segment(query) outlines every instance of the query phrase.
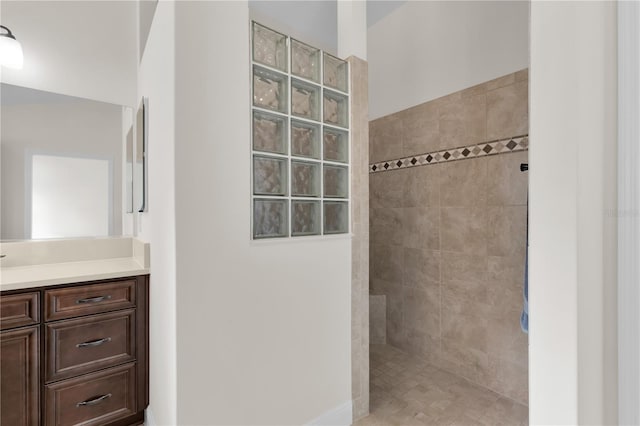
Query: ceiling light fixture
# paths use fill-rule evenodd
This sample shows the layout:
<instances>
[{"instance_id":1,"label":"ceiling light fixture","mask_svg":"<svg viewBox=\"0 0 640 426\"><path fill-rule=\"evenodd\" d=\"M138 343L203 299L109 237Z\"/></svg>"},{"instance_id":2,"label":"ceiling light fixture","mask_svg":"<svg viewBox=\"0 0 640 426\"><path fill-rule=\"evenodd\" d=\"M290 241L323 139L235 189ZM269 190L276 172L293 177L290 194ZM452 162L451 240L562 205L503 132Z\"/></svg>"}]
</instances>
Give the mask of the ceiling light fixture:
<instances>
[{"instance_id":1,"label":"ceiling light fixture","mask_svg":"<svg viewBox=\"0 0 640 426\"><path fill-rule=\"evenodd\" d=\"M0 65L16 69L21 69L23 65L23 55L22 48L20 44L12 33L10 29L0 24L0 28L6 32L0 32Z\"/></svg>"}]
</instances>

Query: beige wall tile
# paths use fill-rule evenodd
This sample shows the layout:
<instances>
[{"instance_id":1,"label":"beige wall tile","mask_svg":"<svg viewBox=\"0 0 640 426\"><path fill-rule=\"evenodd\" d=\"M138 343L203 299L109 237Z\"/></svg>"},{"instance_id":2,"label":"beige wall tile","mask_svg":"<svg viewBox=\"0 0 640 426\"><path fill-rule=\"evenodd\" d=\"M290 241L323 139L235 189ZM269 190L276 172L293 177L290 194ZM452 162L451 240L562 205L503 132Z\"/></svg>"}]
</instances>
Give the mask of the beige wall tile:
<instances>
[{"instance_id":1,"label":"beige wall tile","mask_svg":"<svg viewBox=\"0 0 640 426\"><path fill-rule=\"evenodd\" d=\"M362 319L363 302L361 293L352 291L351 304L351 312L352 316L351 329L351 335L352 339L361 339L360 332L361 327L363 318Z\"/></svg>"},{"instance_id":2,"label":"beige wall tile","mask_svg":"<svg viewBox=\"0 0 640 426\"><path fill-rule=\"evenodd\" d=\"M487 117L487 100L486 95L480 95L457 100L443 101L440 107L440 123L439 121L441 149L459 147L481 142L486 140L487 133L486 129Z\"/></svg>"},{"instance_id":3,"label":"beige wall tile","mask_svg":"<svg viewBox=\"0 0 640 426\"><path fill-rule=\"evenodd\" d=\"M407 342L407 352L410 354L419 356L427 362L433 362L433 361L439 352L440 344L440 336L434 337L422 330L414 328L407 330Z\"/></svg>"},{"instance_id":4,"label":"beige wall tile","mask_svg":"<svg viewBox=\"0 0 640 426\"><path fill-rule=\"evenodd\" d=\"M501 88L515 83L516 79L516 73L512 73L489 81L484 84L487 92Z\"/></svg>"},{"instance_id":5,"label":"beige wall tile","mask_svg":"<svg viewBox=\"0 0 640 426\"><path fill-rule=\"evenodd\" d=\"M504 282L514 286L521 287L522 281L524 277L525 263L524 258L517 255L512 256L488 256L487 260L488 270L488 279L492 281Z\"/></svg>"},{"instance_id":6,"label":"beige wall tile","mask_svg":"<svg viewBox=\"0 0 640 426\"><path fill-rule=\"evenodd\" d=\"M369 209L380 208L385 207L384 200L385 187L387 184L387 180L383 173L376 173L372 174L369 174Z\"/></svg>"},{"instance_id":7,"label":"beige wall tile","mask_svg":"<svg viewBox=\"0 0 640 426\"><path fill-rule=\"evenodd\" d=\"M370 122L369 127L369 135L370 139L369 150L369 162L375 162L402 157L402 121L398 114L394 114L386 116Z\"/></svg>"},{"instance_id":8,"label":"beige wall tile","mask_svg":"<svg viewBox=\"0 0 640 426\"><path fill-rule=\"evenodd\" d=\"M437 287L426 290L416 288L404 287L404 300L403 304L404 314L404 326L407 331L412 330L414 334L420 334L425 333L434 338L440 337L440 299L439 288Z\"/></svg>"},{"instance_id":9,"label":"beige wall tile","mask_svg":"<svg viewBox=\"0 0 640 426\"><path fill-rule=\"evenodd\" d=\"M485 94L490 91L512 84L516 81L516 74L512 73L497 78L471 87L463 90L461 93L462 98L475 96Z\"/></svg>"},{"instance_id":10,"label":"beige wall tile","mask_svg":"<svg viewBox=\"0 0 640 426\"><path fill-rule=\"evenodd\" d=\"M492 305L491 315L498 320L510 321L514 311L517 313L518 318L522 308L523 300L524 274L524 265L525 261L524 256L515 255L502 257L492 256L488 256L488 275L487 286L488 298Z\"/></svg>"},{"instance_id":11,"label":"beige wall tile","mask_svg":"<svg viewBox=\"0 0 640 426\"><path fill-rule=\"evenodd\" d=\"M369 325L368 321L363 321L361 325L361 329L360 334L362 337L362 346L367 348L363 355L363 359L361 361L361 367L366 373L366 379L369 375L368 368L368 362L369 358L368 353L368 349L370 344L369 337ZM365 310L362 314L363 318L368 319L369 311L368 306L366 306ZM364 289L363 293L368 295L368 289ZM363 364L367 364L366 366Z\"/></svg>"},{"instance_id":12,"label":"beige wall tile","mask_svg":"<svg viewBox=\"0 0 640 426\"><path fill-rule=\"evenodd\" d=\"M403 229L402 225L403 215L403 209L399 208L377 208L371 209L370 218L370 239L372 244L403 245Z\"/></svg>"},{"instance_id":13,"label":"beige wall tile","mask_svg":"<svg viewBox=\"0 0 640 426\"><path fill-rule=\"evenodd\" d=\"M444 207L457 207L466 206L475 207L486 206L488 188L487 190L488 175L487 162L488 158L479 158L477 159L456 161L441 164L437 166L441 169L440 189L441 205Z\"/></svg>"},{"instance_id":14,"label":"beige wall tile","mask_svg":"<svg viewBox=\"0 0 640 426\"><path fill-rule=\"evenodd\" d=\"M382 295L373 295L369 297L369 304L370 344L386 344L386 296Z\"/></svg>"},{"instance_id":15,"label":"beige wall tile","mask_svg":"<svg viewBox=\"0 0 640 426\"><path fill-rule=\"evenodd\" d=\"M374 173L369 175L370 191L370 208L391 207L400 207L403 205L404 189L408 175L408 170L396 170L382 173Z\"/></svg>"},{"instance_id":16,"label":"beige wall tile","mask_svg":"<svg viewBox=\"0 0 640 426\"><path fill-rule=\"evenodd\" d=\"M521 330L519 321L520 317L520 311L512 311L511 314L502 319L498 320L492 319L488 321L487 350L489 354L506 360L519 366L526 371L528 358L528 352L527 335Z\"/></svg>"},{"instance_id":17,"label":"beige wall tile","mask_svg":"<svg viewBox=\"0 0 640 426\"><path fill-rule=\"evenodd\" d=\"M360 396L362 392L362 379L360 376L359 371L352 371L352 395L356 397ZM355 339L357 340L352 340L351 349L351 355L352 359L360 359L361 355L361 343L360 339Z\"/></svg>"},{"instance_id":18,"label":"beige wall tile","mask_svg":"<svg viewBox=\"0 0 640 426\"><path fill-rule=\"evenodd\" d=\"M488 275L488 260L486 256L470 254L443 251L442 256L442 277L443 281L455 280L483 284L487 281Z\"/></svg>"},{"instance_id":19,"label":"beige wall tile","mask_svg":"<svg viewBox=\"0 0 640 426\"><path fill-rule=\"evenodd\" d=\"M524 259L526 247L526 230L527 210L526 206L505 206L501 207L487 207L488 219L487 246L487 254L491 256L516 256Z\"/></svg>"},{"instance_id":20,"label":"beige wall tile","mask_svg":"<svg viewBox=\"0 0 640 426\"><path fill-rule=\"evenodd\" d=\"M486 115L487 131L486 136L488 140L493 140L528 134L528 81L522 81L487 93L487 117Z\"/></svg>"},{"instance_id":21,"label":"beige wall tile","mask_svg":"<svg viewBox=\"0 0 640 426\"><path fill-rule=\"evenodd\" d=\"M526 68L515 73L515 79L517 82L524 81L528 81L529 75L529 70L530 69Z\"/></svg>"},{"instance_id":22,"label":"beige wall tile","mask_svg":"<svg viewBox=\"0 0 640 426\"><path fill-rule=\"evenodd\" d=\"M441 289L442 300L441 298L443 314L445 309L449 312L449 315L460 314L481 318L488 320L491 316L492 305L487 300L486 283L480 282L452 280L448 280L442 282Z\"/></svg>"},{"instance_id":23,"label":"beige wall tile","mask_svg":"<svg viewBox=\"0 0 640 426\"><path fill-rule=\"evenodd\" d=\"M528 163L528 151L522 151L509 154L491 156L486 158L490 172L487 177L487 204L491 206L514 205L526 205L527 201L528 181L528 173L520 171L520 163Z\"/></svg>"},{"instance_id":24,"label":"beige wall tile","mask_svg":"<svg viewBox=\"0 0 640 426\"><path fill-rule=\"evenodd\" d=\"M369 289L370 295L386 295L392 290L394 283L378 278L372 271L370 277Z\"/></svg>"},{"instance_id":25,"label":"beige wall tile","mask_svg":"<svg viewBox=\"0 0 640 426\"><path fill-rule=\"evenodd\" d=\"M351 134L352 138L351 147L352 177L350 194L352 211L351 216L353 224L352 253L352 360L352 389L353 411L355 420L369 413L369 306L368 302L369 274L369 187L368 164L369 159L368 110L368 67L367 62L351 56L349 60L351 67Z\"/></svg>"},{"instance_id":26,"label":"beige wall tile","mask_svg":"<svg viewBox=\"0 0 640 426\"><path fill-rule=\"evenodd\" d=\"M367 394L366 396L362 395L359 397L354 399L353 404L353 416L354 420L362 419L368 415L370 410L369 395Z\"/></svg>"},{"instance_id":27,"label":"beige wall tile","mask_svg":"<svg viewBox=\"0 0 640 426\"><path fill-rule=\"evenodd\" d=\"M527 152L520 152L387 172L370 175L371 242L370 281L371 293L387 295L387 342L397 347L510 397L526 402L527 336L519 328L524 268L527 175L519 171L519 164L527 161ZM378 157L370 161L387 160L527 133L527 88L528 70L522 70L375 121L371 147L378 146ZM436 424L445 417L455 424L457 417L443 408L438 416L428 418ZM400 143L389 145L382 143L385 138ZM389 371L386 380L393 381L394 371ZM403 413L412 407L397 407ZM482 424L492 424L490 415ZM403 389L390 387L396 393Z\"/></svg>"},{"instance_id":28,"label":"beige wall tile","mask_svg":"<svg viewBox=\"0 0 640 426\"><path fill-rule=\"evenodd\" d=\"M454 343L462 349L468 348L472 348L486 353L488 345L488 322L485 317L467 309L464 309L464 302L457 297L450 297L443 290L441 313L442 311L441 326L442 339L447 339Z\"/></svg>"},{"instance_id":29,"label":"beige wall tile","mask_svg":"<svg viewBox=\"0 0 640 426\"><path fill-rule=\"evenodd\" d=\"M440 149L439 113L439 106L437 102L427 102L398 113L402 121L402 154L404 157L435 151Z\"/></svg>"},{"instance_id":30,"label":"beige wall tile","mask_svg":"<svg viewBox=\"0 0 640 426\"><path fill-rule=\"evenodd\" d=\"M387 307L387 342L396 347L403 347L406 343L406 334L403 325L403 319L404 311L403 307L404 297L404 291L400 283L394 283L396 284L392 290L386 295Z\"/></svg>"},{"instance_id":31,"label":"beige wall tile","mask_svg":"<svg viewBox=\"0 0 640 426\"><path fill-rule=\"evenodd\" d=\"M523 279L524 259L516 256L509 257L489 257L489 278L487 285L491 307L487 316L489 321L488 352L494 356L503 358L511 362L519 363L526 371L527 367L528 335L521 331L519 322L523 304Z\"/></svg>"},{"instance_id":32,"label":"beige wall tile","mask_svg":"<svg viewBox=\"0 0 640 426\"><path fill-rule=\"evenodd\" d=\"M407 177L403 187L403 207L440 207L440 179L442 168L438 166L422 166L406 169Z\"/></svg>"},{"instance_id":33,"label":"beige wall tile","mask_svg":"<svg viewBox=\"0 0 640 426\"><path fill-rule=\"evenodd\" d=\"M383 245L371 245L371 273L375 278L391 282L398 282L398 288L401 284L400 277L402 277L403 259L403 248L399 246Z\"/></svg>"},{"instance_id":34,"label":"beige wall tile","mask_svg":"<svg viewBox=\"0 0 640 426\"><path fill-rule=\"evenodd\" d=\"M467 98L486 94L487 89L486 84L487 83L482 83L467 88L463 90L460 92L461 98Z\"/></svg>"},{"instance_id":35,"label":"beige wall tile","mask_svg":"<svg viewBox=\"0 0 640 426\"><path fill-rule=\"evenodd\" d=\"M429 207L412 207L403 209L403 214L402 223L404 239L403 247L436 250L440 249L440 209Z\"/></svg>"},{"instance_id":36,"label":"beige wall tile","mask_svg":"<svg viewBox=\"0 0 640 426\"><path fill-rule=\"evenodd\" d=\"M400 348L408 354L419 356L424 358L428 357L428 353L427 336L424 330L416 327L413 327L406 330L405 340ZM398 392L403 392L405 389L398 389Z\"/></svg>"},{"instance_id":37,"label":"beige wall tile","mask_svg":"<svg viewBox=\"0 0 640 426\"><path fill-rule=\"evenodd\" d=\"M405 247L404 252L403 285L406 287L413 287L423 289L434 288L438 288L440 284L440 251L434 250L429 250L410 248Z\"/></svg>"},{"instance_id":38,"label":"beige wall tile","mask_svg":"<svg viewBox=\"0 0 640 426\"><path fill-rule=\"evenodd\" d=\"M485 255L487 252L487 234L488 216L485 208L447 207L441 208L441 228L442 250L480 255Z\"/></svg>"},{"instance_id":39,"label":"beige wall tile","mask_svg":"<svg viewBox=\"0 0 640 426\"><path fill-rule=\"evenodd\" d=\"M462 98L462 91L458 91L441 97L431 101L430 102L436 103L438 104L440 108L444 105L449 104L455 102L460 102Z\"/></svg>"}]
</instances>

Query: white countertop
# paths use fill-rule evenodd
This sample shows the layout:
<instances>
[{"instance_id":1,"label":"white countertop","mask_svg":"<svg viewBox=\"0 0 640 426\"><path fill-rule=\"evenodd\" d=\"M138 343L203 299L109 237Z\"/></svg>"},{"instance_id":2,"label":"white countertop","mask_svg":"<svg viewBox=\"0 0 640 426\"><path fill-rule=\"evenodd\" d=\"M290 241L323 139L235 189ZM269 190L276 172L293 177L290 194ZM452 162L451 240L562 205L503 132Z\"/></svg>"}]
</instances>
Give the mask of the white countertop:
<instances>
[{"instance_id":1,"label":"white countertop","mask_svg":"<svg viewBox=\"0 0 640 426\"><path fill-rule=\"evenodd\" d=\"M0 261L0 291L16 290L55 285L149 274L149 244L132 238L105 238L101 239L60 240L7 243L2 243L2 252L8 256Z\"/></svg>"},{"instance_id":2,"label":"white countertop","mask_svg":"<svg viewBox=\"0 0 640 426\"><path fill-rule=\"evenodd\" d=\"M127 258L116 258L96 260L48 264L2 268L1 272L0 291L4 291L70 283L148 274L150 269L142 267L132 256Z\"/></svg>"}]
</instances>

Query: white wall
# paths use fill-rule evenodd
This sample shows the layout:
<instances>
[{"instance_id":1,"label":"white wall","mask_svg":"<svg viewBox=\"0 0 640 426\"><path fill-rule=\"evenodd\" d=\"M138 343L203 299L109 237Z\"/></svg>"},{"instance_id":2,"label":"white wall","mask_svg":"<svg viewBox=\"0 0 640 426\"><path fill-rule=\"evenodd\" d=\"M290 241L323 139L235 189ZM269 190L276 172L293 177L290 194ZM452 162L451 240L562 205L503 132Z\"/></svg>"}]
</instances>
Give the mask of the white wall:
<instances>
[{"instance_id":1,"label":"white wall","mask_svg":"<svg viewBox=\"0 0 640 426\"><path fill-rule=\"evenodd\" d=\"M250 238L250 116L249 11L247 2L181 2L176 4L176 195L178 399L177 424L274 425L302 424L350 400L350 312L351 242L349 238L297 241L252 242Z\"/></svg>"},{"instance_id":2,"label":"white wall","mask_svg":"<svg viewBox=\"0 0 640 426\"><path fill-rule=\"evenodd\" d=\"M174 2L160 1L152 23L144 55L140 64L139 77L139 98L146 95L149 99L148 172L148 212L139 214L137 222L138 237L150 243L150 384L150 405L148 411L151 425L177 425L176 392L176 307L175 188L174 153L175 138L174 55ZM192 350L196 350L197 342L192 342L187 346Z\"/></svg>"},{"instance_id":3,"label":"white wall","mask_svg":"<svg viewBox=\"0 0 640 426\"><path fill-rule=\"evenodd\" d=\"M8 26L22 45L24 56L24 66L22 70L2 69L1 80L6 83L129 106L136 106L137 34L136 1L3 1L0 7L3 25Z\"/></svg>"},{"instance_id":4,"label":"white wall","mask_svg":"<svg viewBox=\"0 0 640 426\"><path fill-rule=\"evenodd\" d=\"M37 104L23 103L2 106L1 140L2 221L0 239L19 239L30 238L30 234L25 234L25 230L30 229L29 223L31 218L26 197L31 192L27 188L27 156L33 153L111 159L113 166L113 182L114 194L112 207L113 229L112 235L120 235L122 231L122 199L121 195L122 181L122 106L71 98L53 97L49 101Z\"/></svg>"},{"instance_id":5,"label":"white wall","mask_svg":"<svg viewBox=\"0 0 640 426\"><path fill-rule=\"evenodd\" d=\"M366 16L367 26L370 27L376 23L394 10L403 5L408 0L378 0L366 2Z\"/></svg>"},{"instance_id":6,"label":"white wall","mask_svg":"<svg viewBox=\"0 0 640 426\"><path fill-rule=\"evenodd\" d=\"M154 14L158 4L158 0L138 0L138 23L139 47L138 52L141 59L144 52Z\"/></svg>"},{"instance_id":7,"label":"white wall","mask_svg":"<svg viewBox=\"0 0 640 426\"><path fill-rule=\"evenodd\" d=\"M618 300L614 300L618 307L619 375L619 424L640 424L640 330L640 289L638 285L640 281L640 205L640 126L638 119L640 112L640 37L640 2L618 2L618 23L619 39L618 62L619 67L618 82L619 122L618 157L619 161L618 178L618 206L617 215L619 219L618 237L619 263Z\"/></svg>"},{"instance_id":8,"label":"white wall","mask_svg":"<svg viewBox=\"0 0 640 426\"><path fill-rule=\"evenodd\" d=\"M352 55L364 60L367 60L367 3L364 1L343 0L338 3L337 17L338 25L337 33L338 37L337 55L342 58L347 58Z\"/></svg>"},{"instance_id":9,"label":"white wall","mask_svg":"<svg viewBox=\"0 0 640 426\"><path fill-rule=\"evenodd\" d=\"M531 6L530 131L530 261L529 265L530 347L530 424L615 424L615 396L604 393L611 388L610 378L616 376L615 355L610 353L611 335L615 336L616 314L609 306L611 297L615 297L615 254L605 249L615 245L615 219L605 213L616 204L610 195L615 192L616 106L616 35L615 2L533 2Z\"/></svg>"},{"instance_id":10,"label":"white wall","mask_svg":"<svg viewBox=\"0 0 640 426\"><path fill-rule=\"evenodd\" d=\"M529 57L528 25L529 1L510 2L462 1L408 1L370 27L368 33L369 87L369 116L371 120L528 67Z\"/></svg>"}]
</instances>

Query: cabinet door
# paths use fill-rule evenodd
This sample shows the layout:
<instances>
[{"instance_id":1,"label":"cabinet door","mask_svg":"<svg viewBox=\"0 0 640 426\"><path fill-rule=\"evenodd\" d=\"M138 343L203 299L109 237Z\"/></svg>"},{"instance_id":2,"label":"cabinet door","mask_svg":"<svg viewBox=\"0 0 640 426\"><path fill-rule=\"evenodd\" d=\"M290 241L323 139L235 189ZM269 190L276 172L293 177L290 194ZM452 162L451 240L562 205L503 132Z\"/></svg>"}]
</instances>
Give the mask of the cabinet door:
<instances>
[{"instance_id":1,"label":"cabinet door","mask_svg":"<svg viewBox=\"0 0 640 426\"><path fill-rule=\"evenodd\" d=\"M4 425L27 426L37 426L39 422L39 400L40 364L38 346L39 348L39 326L30 327L0 332L0 424Z\"/></svg>"}]
</instances>

